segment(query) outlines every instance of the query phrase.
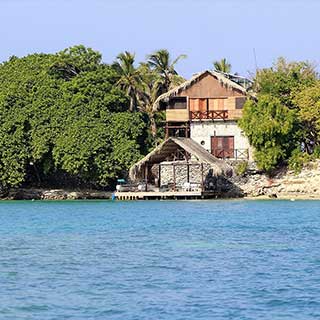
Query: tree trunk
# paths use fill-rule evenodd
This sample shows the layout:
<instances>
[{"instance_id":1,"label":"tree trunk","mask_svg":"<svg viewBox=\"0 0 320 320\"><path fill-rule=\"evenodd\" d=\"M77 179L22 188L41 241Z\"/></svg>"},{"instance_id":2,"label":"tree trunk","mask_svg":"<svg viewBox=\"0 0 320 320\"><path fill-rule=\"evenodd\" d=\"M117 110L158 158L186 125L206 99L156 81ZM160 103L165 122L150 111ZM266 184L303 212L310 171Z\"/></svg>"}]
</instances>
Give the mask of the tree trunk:
<instances>
[{"instance_id":1,"label":"tree trunk","mask_svg":"<svg viewBox=\"0 0 320 320\"><path fill-rule=\"evenodd\" d=\"M130 100L130 104L129 109L132 113L134 110L134 100L131 96Z\"/></svg>"},{"instance_id":2,"label":"tree trunk","mask_svg":"<svg viewBox=\"0 0 320 320\"><path fill-rule=\"evenodd\" d=\"M154 115L152 112L150 115L149 113L150 124L150 128L153 138L155 138L157 133L157 126Z\"/></svg>"}]
</instances>

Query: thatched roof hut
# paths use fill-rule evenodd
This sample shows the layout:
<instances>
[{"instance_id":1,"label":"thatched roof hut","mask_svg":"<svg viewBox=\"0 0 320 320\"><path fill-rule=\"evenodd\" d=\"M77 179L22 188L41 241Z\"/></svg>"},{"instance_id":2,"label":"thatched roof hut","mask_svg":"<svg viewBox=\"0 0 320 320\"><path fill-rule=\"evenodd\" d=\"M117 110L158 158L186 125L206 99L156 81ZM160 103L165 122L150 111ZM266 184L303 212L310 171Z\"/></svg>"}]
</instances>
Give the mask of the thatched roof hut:
<instances>
[{"instance_id":1,"label":"thatched roof hut","mask_svg":"<svg viewBox=\"0 0 320 320\"><path fill-rule=\"evenodd\" d=\"M194 161L198 161L200 163L204 163L210 165L215 175L223 175L228 176L232 171L231 167L225 163L226 162L215 157L207 151L195 141L189 138L169 138L162 143L146 156L138 162L131 167L129 171L129 176L132 181L138 181L144 178L144 173L147 166L151 166L162 162L167 160L173 153L179 149L182 149L188 153Z\"/></svg>"},{"instance_id":2,"label":"thatched roof hut","mask_svg":"<svg viewBox=\"0 0 320 320\"><path fill-rule=\"evenodd\" d=\"M180 85L159 96L155 102L153 106L153 111L158 111L160 108L160 102L168 102L170 98L179 95L183 91L187 89L207 75L210 75L217 79L220 83L220 84L229 89L233 89L238 91L245 96L249 94L248 90L239 84L229 78L228 78L226 74L214 71L210 71L206 70L206 71L199 73L195 74L192 78L184 82Z\"/></svg>"}]
</instances>

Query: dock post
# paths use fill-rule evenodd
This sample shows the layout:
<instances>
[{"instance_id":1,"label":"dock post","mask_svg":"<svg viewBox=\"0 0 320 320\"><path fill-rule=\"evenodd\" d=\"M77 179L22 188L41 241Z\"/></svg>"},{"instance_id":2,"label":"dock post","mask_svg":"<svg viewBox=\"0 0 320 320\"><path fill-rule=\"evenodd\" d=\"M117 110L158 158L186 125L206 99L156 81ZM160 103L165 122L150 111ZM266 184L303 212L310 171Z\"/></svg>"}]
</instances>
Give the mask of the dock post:
<instances>
[{"instance_id":1,"label":"dock post","mask_svg":"<svg viewBox=\"0 0 320 320\"><path fill-rule=\"evenodd\" d=\"M202 193L204 190L204 170L203 163L201 163L201 187Z\"/></svg>"},{"instance_id":2,"label":"dock post","mask_svg":"<svg viewBox=\"0 0 320 320\"><path fill-rule=\"evenodd\" d=\"M175 165L173 162L173 178L174 182L173 180L174 186L174 191L176 191L176 174Z\"/></svg>"},{"instance_id":3,"label":"dock post","mask_svg":"<svg viewBox=\"0 0 320 320\"><path fill-rule=\"evenodd\" d=\"M146 163L145 168L145 184L146 184L145 189L146 193L148 190L148 186L147 188L148 182L148 163Z\"/></svg>"},{"instance_id":4,"label":"dock post","mask_svg":"<svg viewBox=\"0 0 320 320\"><path fill-rule=\"evenodd\" d=\"M189 184L190 180L190 166L187 160L187 181Z\"/></svg>"}]
</instances>

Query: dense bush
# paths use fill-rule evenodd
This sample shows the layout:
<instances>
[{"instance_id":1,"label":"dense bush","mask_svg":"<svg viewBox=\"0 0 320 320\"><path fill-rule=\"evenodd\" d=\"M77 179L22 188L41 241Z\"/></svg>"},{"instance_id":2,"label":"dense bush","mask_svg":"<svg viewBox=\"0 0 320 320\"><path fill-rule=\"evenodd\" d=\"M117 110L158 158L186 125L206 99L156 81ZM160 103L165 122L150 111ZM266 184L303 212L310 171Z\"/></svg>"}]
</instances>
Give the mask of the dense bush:
<instances>
[{"instance_id":1,"label":"dense bush","mask_svg":"<svg viewBox=\"0 0 320 320\"><path fill-rule=\"evenodd\" d=\"M0 65L0 184L2 189L20 185L28 180L31 184L37 182L50 184L49 178L63 174L75 178L83 185L99 187L108 186L134 162L138 160L148 147L146 141L148 134L148 118L142 113L132 113L128 112L129 100L125 92L116 86L119 77L113 67L101 63L101 57L99 53L81 46L77 46L53 55L35 54L22 58L13 57L8 61Z\"/></svg>"},{"instance_id":2,"label":"dense bush","mask_svg":"<svg viewBox=\"0 0 320 320\"><path fill-rule=\"evenodd\" d=\"M280 164L287 163L290 158L290 165L299 168L301 163L309 157L303 153L311 154L320 143L320 87L317 75L312 65L306 62L296 62L288 63L281 57L272 68L262 69L257 72L254 86L257 93L256 97L247 101L244 107L243 116L239 124L244 131L255 150L254 156L257 163L260 168L266 171L271 171ZM300 150L297 154L296 150Z\"/></svg>"},{"instance_id":3,"label":"dense bush","mask_svg":"<svg viewBox=\"0 0 320 320\"><path fill-rule=\"evenodd\" d=\"M244 176L246 173L248 169L248 162L246 161L242 161L240 162L236 165L235 170L236 175L240 176Z\"/></svg>"}]
</instances>

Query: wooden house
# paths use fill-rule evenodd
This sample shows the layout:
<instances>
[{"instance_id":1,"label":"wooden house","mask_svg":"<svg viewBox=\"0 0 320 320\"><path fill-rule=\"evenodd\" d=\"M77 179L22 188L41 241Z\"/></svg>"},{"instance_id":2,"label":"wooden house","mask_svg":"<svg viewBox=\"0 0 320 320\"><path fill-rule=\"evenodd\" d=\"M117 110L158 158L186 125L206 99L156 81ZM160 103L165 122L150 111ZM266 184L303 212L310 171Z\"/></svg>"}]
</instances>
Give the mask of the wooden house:
<instances>
[{"instance_id":1,"label":"wooden house","mask_svg":"<svg viewBox=\"0 0 320 320\"><path fill-rule=\"evenodd\" d=\"M241 118L243 107L248 95L247 85L250 81L239 77L241 81L237 81L237 77L213 71L205 71L195 75L189 80L159 97L154 106L155 110L166 110L166 137L185 137L190 138L197 142L205 149L217 158L230 159L241 159L252 160L249 142L237 124L237 120Z\"/></svg>"},{"instance_id":2,"label":"wooden house","mask_svg":"<svg viewBox=\"0 0 320 320\"><path fill-rule=\"evenodd\" d=\"M166 140L144 158L132 166L129 173L132 184L128 186L125 192L118 190L115 196L121 199L181 198L207 198L221 196L241 196L241 193L228 179L232 173L232 168L225 160L251 160L250 144L237 124L242 115L242 110L248 95L246 84L243 77L240 82L233 76L211 71L205 71L194 76L188 81L160 96L154 104L154 111L165 110L166 114Z\"/></svg>"}]
</instances>

